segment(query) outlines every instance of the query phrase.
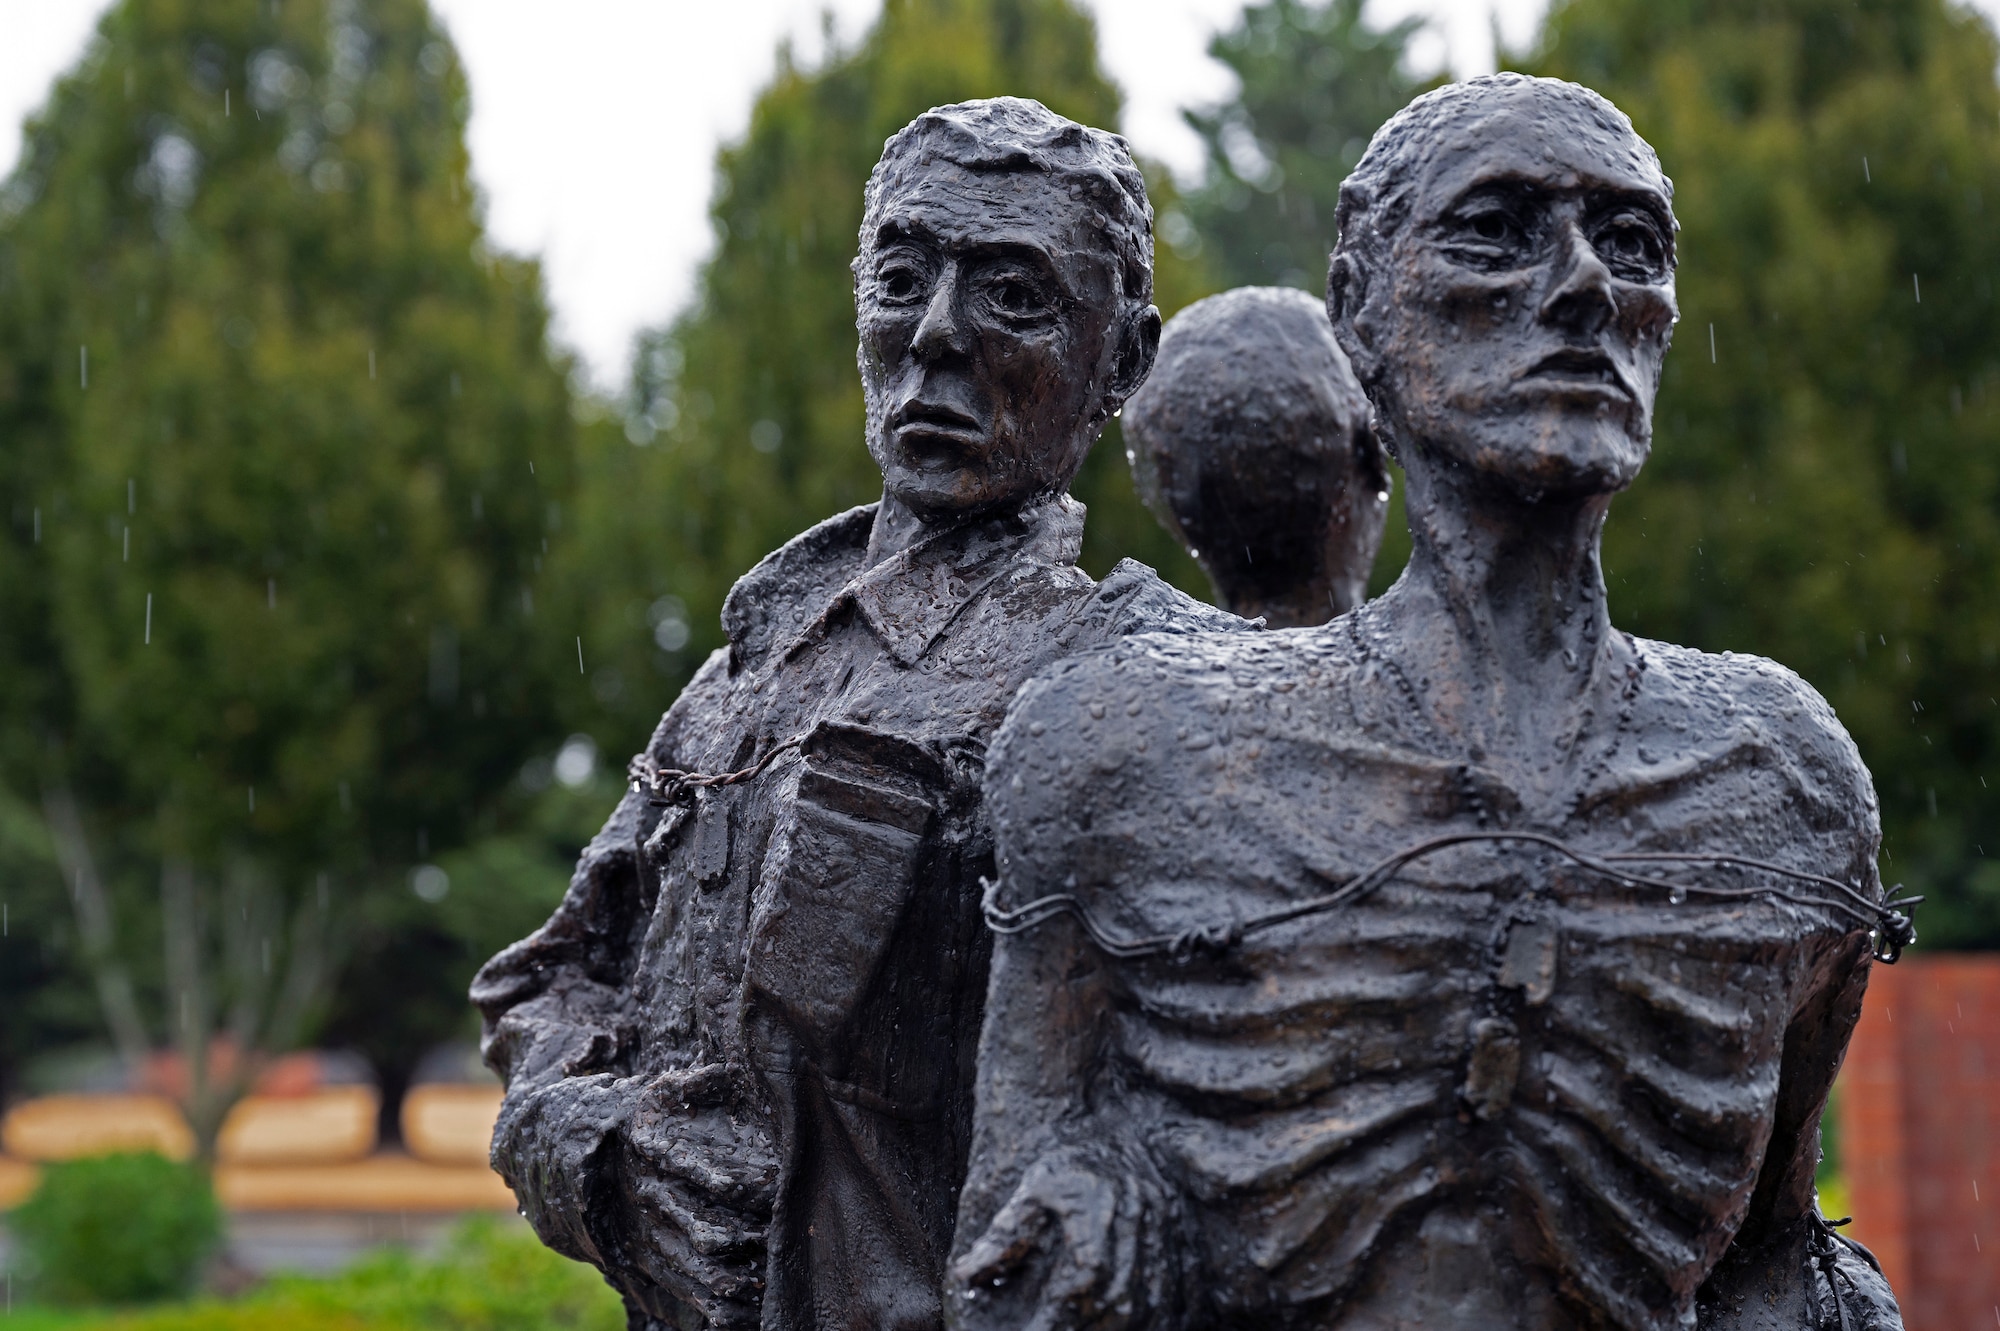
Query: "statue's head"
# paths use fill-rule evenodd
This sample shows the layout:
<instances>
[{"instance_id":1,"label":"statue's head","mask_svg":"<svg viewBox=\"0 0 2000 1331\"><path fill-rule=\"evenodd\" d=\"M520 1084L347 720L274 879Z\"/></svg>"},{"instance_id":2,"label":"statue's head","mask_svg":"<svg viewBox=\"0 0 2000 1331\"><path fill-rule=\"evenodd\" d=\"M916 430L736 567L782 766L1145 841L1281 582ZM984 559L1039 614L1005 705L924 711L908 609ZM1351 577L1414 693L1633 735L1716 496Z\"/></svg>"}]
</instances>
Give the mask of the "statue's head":
<instances>
[{"instance_id":1,"label":"statue's head","mask_svg":"<svg viewBox=\"0 0 2000 1331\"><path fill-rule=\"evenodd\" d=\"M1598 94L1572 83L1500 73L1441 88L1414 101L1380 129L1341 191L1327 302L1338 336L1373 403L1385 441L1407 468L1469 472L1478 482L1526 497L1606 495L1632 482L1649 451L1654 398L1677 311L1672 187L1655 154L1621 112Z\"/></svg>"},{"instance_id":2,"label":"statue's head","mask_svg":"<svg viewBox=\"0 0 2000 1331\"><path fill-rule=\"evenodd\" d=\"M867 186L855 275L860 370L866 399L868 448L885 477L885 490L929 522L1008 508L1066 488L1107 420L1146 377L1158 346L1160 318L1151 304L1151 213L1141 176L1120 137L1071 122L1026 99L996 98L930 110L889 140Z\"/></svg>"},{"instance_id":3,"label":"statue's head","mask_svg":"<svg viewBox=\"0 0 2000 1331\"><path fill-rule=\"evenodd\" d=\"M1336 340L1320 300L1290 288L1245 287L1199 301L1177 314L1164 328L1156 369L1122 416L1136 486L1143 500L1207 571L1223 606L1244 617L1264 616L1275 628L1321 623L1360 602L1381 540L1389 480L1365 396Z\"/></svg>"}]
</instances>

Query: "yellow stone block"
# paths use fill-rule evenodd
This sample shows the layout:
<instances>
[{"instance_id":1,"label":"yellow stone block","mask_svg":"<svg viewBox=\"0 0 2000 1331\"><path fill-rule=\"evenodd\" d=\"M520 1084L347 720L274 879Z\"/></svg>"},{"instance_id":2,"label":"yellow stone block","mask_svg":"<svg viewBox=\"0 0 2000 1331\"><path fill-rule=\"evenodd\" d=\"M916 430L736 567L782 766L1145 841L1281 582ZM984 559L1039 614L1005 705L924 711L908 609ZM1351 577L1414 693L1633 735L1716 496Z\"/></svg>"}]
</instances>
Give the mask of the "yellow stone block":
<instances>
[{"instance_id":1,"label":"yellow stone block","mask_svg":"<svg viewBox=\"0 0 2000 1331\"><path fill-rule=\"evenodd\" d=\"M362 1158L375 1149L380 1100L372 1087L353 1085L328 1087L303 1095L245 1097L234 1106L224 1123L216 1143L220 1163L245 1165L340 1162Z\"/></svg>"},{"instance_id":2,"label":"yellow stone block","mask_svg":"<svg viewBox=\"0 0 2000 1331\"><path fill-rule=\"evenodd\" d=\"M165 1097L146 1095L54 1095L26 1101L12 1109L0 1124L0 1143L8 1155L30 1162L61 1161L119 1151L156 1151L172 1159L185 1160L194 1153L194 1137L176 1105Z\"/></svg>"}]
</instances>

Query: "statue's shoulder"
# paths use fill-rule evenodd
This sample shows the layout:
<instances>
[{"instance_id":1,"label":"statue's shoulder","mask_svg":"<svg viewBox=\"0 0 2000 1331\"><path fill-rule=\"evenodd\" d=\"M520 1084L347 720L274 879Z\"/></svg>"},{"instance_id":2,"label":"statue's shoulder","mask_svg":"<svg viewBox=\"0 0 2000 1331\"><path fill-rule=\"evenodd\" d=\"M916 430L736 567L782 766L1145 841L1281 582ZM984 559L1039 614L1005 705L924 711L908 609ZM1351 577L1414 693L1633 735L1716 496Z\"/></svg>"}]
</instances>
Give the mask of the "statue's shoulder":
<instances>
[{"instance_id":1,"label":"statue's shoulder","mask_svg":"<svg viewBox=\"0 0 2000 1331\"><path fill-rule=\"evenodd\" d=\"M1298 632L1254 632L1242 621L1227 617L1237 628L1218 631L1195 628L1137 633L1058 661L1033 677L1016 697L989 755L989 788L1004 806L1021 808L1041 797L1084 817L1089 805L1113 798L1130 803L1198 780L1216 762L1247 700L1291 688L1303 675Z\"/></svg>"},{"instance_id":2,"label":"statue's shoulder","mask_svg":"<svg viewBox=\"0 0 2000 1331\"><path fill-rule=\"evenodd\" d=\"M1054 663L1024 685L989 751L985 790L1008 901L1013 905L1051 891L1074 893L1125 933L1169 931L1211 918L1218 894L1250 882L1258 892L1282 877L1280 866L1306 849L1288 809L1303 755L1339 747L1345 733L1334 679L1345 661L1340 644L1320 630L1145 633Z\"/></svg>"},{"instance_id":3,"label":"statue's shoulder","mask_svg":"<svg viewBox=\"0 0 2000 1331\"><path fill-rule=\"evenodd\" d=\"M1148 633L1206 633L1237 634L1255 631L1261 623L1245 620L1198 599L1171 585L1146 563L1124 557L1097 586L1086 614L1101 620L1112 637Z\"/></svg>"},{"instance_id":4,"label":"statue's shoulder","mask_svg":"<svg viewBox=\"0 0 2000 1331\"><path fill-rule=\"evenodd\" d=\"M760 561L735 582L725 599L720 616L723 627L739 656L754 657L800 628L807 610L814 611L861 570L878 505L869 503L838 514L802 532Z\"/></svg>"},{"instance_id":5,"label":"statue's shoulder","mask_svg":"<svg viewBox=\"0 0 2000 1331\"><path fill-rule=\"evenodd\" d=\"M1797 673L1768 658L1733 652L1712 653L1669 643L1633 638L1630 643L1643 669L1632 722L1643 750L1650 740L1657 749L1683 747L1696 740L1726 741L1738 763L1783 771L1797 792L1814 803L1847 810L1857 821L1873 827L1878 815L1872 781L1853 740L1823 696Z\"/></svg>"}]
</instances>

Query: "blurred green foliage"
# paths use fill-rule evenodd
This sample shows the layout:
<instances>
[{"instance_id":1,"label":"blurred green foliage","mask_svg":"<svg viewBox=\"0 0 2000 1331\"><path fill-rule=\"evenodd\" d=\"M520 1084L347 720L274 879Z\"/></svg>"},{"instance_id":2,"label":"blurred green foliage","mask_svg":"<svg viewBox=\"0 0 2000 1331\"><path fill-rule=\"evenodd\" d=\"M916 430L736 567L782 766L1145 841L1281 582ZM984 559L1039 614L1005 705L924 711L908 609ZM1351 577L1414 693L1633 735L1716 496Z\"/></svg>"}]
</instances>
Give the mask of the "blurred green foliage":
<instances>
[{"instance_id":1,"label":"blurred green foliage","mask_svg":"<svg viewBox=\"0 0 2000 1331\"><path fill-rule=\"evenodd\" d=\"M1358 162L1376 128L1424 87L1408 70L1409 42L1422 25L1415 18L1381 29L1364 19L1364 0L1312 4L1302 0L1268 0L1246 6L1235 25L1212 39L1208 52L1238 77L1237 95L1217 107L1184 113L1205 144L1205 170L1200 184L1188 193L1183 207L1222 286L1283 285L1324 293L1328 256L1333 248L1339 184Z\"/></svg>"},{"instance_id":2,"label":"blurred green foliage","mask_svg":"<svg viewBox=\"0 0 2000 1331\"><path fill-rule=\"evenodd\" d=\"M1884 874L1930 895L1917 920L1925 944L2000 947L2000 530L2000 92L1994 81L2000 46L1986 20L1939 0L1563 0L1522 66L1592 85L1620 105L1657 150L1676 185L1682 318L1661 390L1652 462L1610 516L1605 555L1614 620L1645 636L1770 656L1799 671L1828 697L1872 768L1884 809Z\"/></svg>"},{"instance_id":3,"label":"blurred green foliage","mask_svg":"<svg viewBox=\"0 0 2000 1331\"><path fill-rule=\"evenodd\" d=\"M267 1023L303 946L346 947L351 978L381 967L383 950L428 927L408 869L463 839L534 747L560 732L562 669L575 646L534 604L547 540L560 535L574 437L566 363L551 355L538 268L485 250L464 142L467 88L454 52L421 0L121 0L37 117L0 202L0 476L7 493L0 571L7 625L0 641L0 749L14 798L32 808L50 787L73 791L115 910L118 949L153 1011L226 1030L241 1043L287 1040ZM168 862L191 869L201 918L246 912L250 937L204 932L205 981L164 993L158 885ZM422 1030L400 1034L347 1023L348 1039L416 1045L463 1029L462 973L394 976ZM11 930L52 930L60 920L15 916Z\"/></svg>"},{"instance_id":4,"label":"blurred green foliage","mask_svg":"<svg viewBox=\"0 0 2000 1331\"><path fill-rule=\"evenodd\" d=\"M19 1243L33 1296L57 1304L113 1304L143 1302L186 1293L193 1287L221 1236L221 1212L205 1172L196 1165L172 1162L157 1152L111 1154L45 1166L35 1193L8 1217L8 1228Z\"/></svg>"},{"instance_id":5,"label":"blurred green foliage","mask_svg":"<svg viewBox=\"0 0 2000 1331\"><path fill-rule=\"evenodd\" d=\"M60 1314L29 1308L16 1311L11 1323L19 1331L622 1331L626 1323L622 1303L593 1269L552 1253L524 1227L481 1218L463 1223L437 1257L425 1259L394 1248L371 1255L342 1274L328 1278L280 1276L237 1300L206 1299L189 1304L126 1314Z\"/></svg>"}]
</instances>

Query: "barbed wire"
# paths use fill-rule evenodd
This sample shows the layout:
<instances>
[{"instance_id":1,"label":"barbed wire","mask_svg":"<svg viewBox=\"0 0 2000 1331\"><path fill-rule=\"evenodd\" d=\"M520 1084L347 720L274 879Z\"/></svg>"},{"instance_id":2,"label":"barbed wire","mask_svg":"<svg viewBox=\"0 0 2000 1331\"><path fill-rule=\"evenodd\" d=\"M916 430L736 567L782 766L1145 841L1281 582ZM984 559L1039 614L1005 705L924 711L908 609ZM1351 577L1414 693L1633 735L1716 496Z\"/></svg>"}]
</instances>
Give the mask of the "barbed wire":
<instances>
[{"instance_id":1,"label":"barbed wire","mask_svg":"<svg viewBox=\"0 0 2000 1331\"><path fill-rule=\"evenodd\" d=\"M1074 918L1095 947L1120 960L1162 956L1178 961L1230 952L1251 936L1295 920L1332 911L1382 886L1408 865L1448 848L1478 842L1535 845L1625 887L1661 890L1674 905L1694 896L1718 901L1772 897L1800 905L1833 909L1871 933L1870 954L1885 964L1894 964L1916 937L1912 913L1923 897L1902 895L1899 883L1883 901L1873 901L1854 886L1835 879L1740 855L1696 852L1632 852L1592 855L1544 833L1479 831L1447 834L1413 844L1344 879L1318 871L1308 871L1337 886L1333 892L1239 920L1197 926L1169 934L1127 937L1106 928L1075 893L1050 894L1009 911L997 903L998 881L982 879L983 911L988 928L1002 936L1025 932L1063 914ZM1649 863L1671 863L1763 873L1830 890L1833 895L1810 895L1775 885L1726 887L1668 879L1622 867Z\"/></svg>"}]
</instances>

